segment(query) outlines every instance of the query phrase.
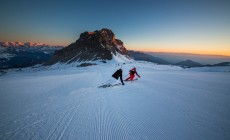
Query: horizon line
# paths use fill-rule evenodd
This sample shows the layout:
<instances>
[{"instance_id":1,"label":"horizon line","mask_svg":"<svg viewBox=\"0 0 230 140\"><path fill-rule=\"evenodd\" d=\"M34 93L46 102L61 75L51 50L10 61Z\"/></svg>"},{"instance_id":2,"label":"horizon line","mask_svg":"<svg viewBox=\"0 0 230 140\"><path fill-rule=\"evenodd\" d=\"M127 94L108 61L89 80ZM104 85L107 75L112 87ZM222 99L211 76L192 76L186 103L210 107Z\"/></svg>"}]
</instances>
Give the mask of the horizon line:
<instances>
[{"instance_id":1,"label":"horizon line","mask_svg":"<svg viewBox=\"0 0 230 140\"><path fill-rule=\"evenodd\" d=\"M209 54L195 53L181 52L172 52L164 51L166 52L160 51L151 51L141 50L143 51L139 50L135 50L131 49L128 51L137 51L142 52L157 53L161 53L176 54L183 54L187 55L185 54L190 55L196 55L211 56L217 56L221 57L219 56L226 57L230 57L230 55L226 55L216 54Z\"/></svg>"}]
</instances>

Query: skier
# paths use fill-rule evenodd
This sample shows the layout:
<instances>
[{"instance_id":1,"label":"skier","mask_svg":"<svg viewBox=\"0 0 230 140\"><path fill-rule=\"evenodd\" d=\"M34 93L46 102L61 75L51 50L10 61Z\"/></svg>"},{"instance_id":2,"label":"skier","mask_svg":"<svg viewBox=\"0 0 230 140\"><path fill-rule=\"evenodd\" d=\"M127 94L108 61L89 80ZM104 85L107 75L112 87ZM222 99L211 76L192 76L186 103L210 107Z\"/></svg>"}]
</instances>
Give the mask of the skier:
<instances>
[{"instance_id":1,"label":"skier","mask_svg":"<svg viewBox=\"0 0 230 140\"><path fill-rule=\"evenodd\" d=\"M129 77L124 81L130 81L128 80L132 81L134 79L135 75L136 74L140 79L140 77L137 72L135 66L133 69L129 71L130 77Z\"/></svg>"},{"instance_id":2,"label":"skier","mask_svg":"<svg viewBox=\"0 0 230 140\"><path fill-rule=\"evenodd\" d=\"M120 78L120 80L123 86L124 84L122 76L122 69L121 68L119 69L111 76L118 80L119 76Z\"/></svg>"},{"instance_id":3,"label":"skier","mask_svg":"<svg viewBox=\"0 0 230 140\"><path fill-rule=\"evenodd\" d=\"M106 82L106 84L104 84L98 87L100 88L104 88L118 86L121 84L124 85L123 79L122 76L122 65L118 64L117 66L116 64L117 71L111 76L116 79L111 79ZM118 79L120 78L121 83L118 82Z\"/></svg>"}]
</instances>

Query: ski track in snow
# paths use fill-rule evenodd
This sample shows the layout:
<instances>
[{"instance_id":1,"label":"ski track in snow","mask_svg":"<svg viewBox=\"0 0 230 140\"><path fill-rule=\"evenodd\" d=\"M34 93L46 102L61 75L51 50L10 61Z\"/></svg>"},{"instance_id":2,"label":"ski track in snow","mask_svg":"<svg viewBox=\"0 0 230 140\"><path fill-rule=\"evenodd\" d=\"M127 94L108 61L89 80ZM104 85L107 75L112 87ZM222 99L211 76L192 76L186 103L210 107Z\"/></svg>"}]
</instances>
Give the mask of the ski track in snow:
<instances>
[{"instance_id":1,"label":"ski track in snow","mask_svg":"<svg viewBox=\"0 0 230 140\"><path fill-rule=\"evenodd\" d=\"M11 73L0 77L0 108L1 112L0 117L0 139L19 140L31 139L36 140L42 139L47 140L76 139L83 140L87 139L92 140L150 140L155 139L164 140L168 139L179 140L200 140L204 139L213 140L223 140L230 139L230 114L229 110L230 106L230 74L225 72L212 72L184 71L177 67L156 65L149 63L140 62L123 65L123 75L127 74L129 69L136 66L141 78L132 82L125 82L125 86L120 86L105 88L96 88L102 83L110 79L112 74L115 70L115 66L110 64L93 66L88 68L71 68L59 70L47 70L32 72L25 72Z\"/></svg>"}]
</instances>

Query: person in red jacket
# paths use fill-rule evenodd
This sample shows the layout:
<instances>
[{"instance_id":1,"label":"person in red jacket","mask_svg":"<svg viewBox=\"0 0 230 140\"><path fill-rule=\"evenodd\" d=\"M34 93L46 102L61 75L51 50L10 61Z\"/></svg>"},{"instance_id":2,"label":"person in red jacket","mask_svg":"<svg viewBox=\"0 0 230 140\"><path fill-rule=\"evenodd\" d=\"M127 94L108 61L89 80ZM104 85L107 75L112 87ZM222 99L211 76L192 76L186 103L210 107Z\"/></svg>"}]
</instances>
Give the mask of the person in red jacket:
<instances>
[{"instance_id":1,"label":"person in red jacket","mask_svg":"<svg viewBox=\"0 0 230 140\"><path fill-rule=\"evenodd\" d=\"M135 66L133 69L129 71L130 77L129 77L124 81L130 81L128 80L132 81L134 79L135 75L136 74L140 79L140 77L137 72Z\"/></svg>"}]
</instances>

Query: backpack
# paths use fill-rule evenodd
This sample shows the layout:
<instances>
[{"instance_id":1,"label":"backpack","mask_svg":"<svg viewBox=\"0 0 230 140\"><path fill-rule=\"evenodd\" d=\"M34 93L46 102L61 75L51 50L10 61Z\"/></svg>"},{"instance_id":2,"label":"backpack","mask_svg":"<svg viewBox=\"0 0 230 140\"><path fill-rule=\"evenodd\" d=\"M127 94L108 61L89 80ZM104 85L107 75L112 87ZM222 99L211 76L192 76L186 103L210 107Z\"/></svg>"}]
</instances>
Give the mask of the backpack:
<instances>
[{"instance_id":1,"label":"backpack","mask_svg":"<svg viewBox=\"0 0 230 140\"><path fill-rule=\"evenodd\" d=\"M116 79L118 79L121 75L122 77L122 70L120 69L116 71L112 76L113 77Z\"/></svg>"},{"instance_id":2,"label":"backpack","mask_svg":"<svg viewBox=\"0 0 230 140\"><path fill-rule=\"evenodd\" d=\"M131 70L129 71L131 75L134 75L135 73L135 71L133 70Z\"/></svg>"}]
</instances>

